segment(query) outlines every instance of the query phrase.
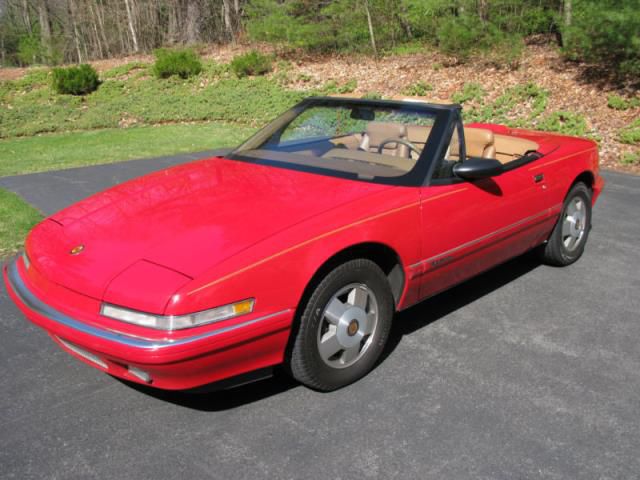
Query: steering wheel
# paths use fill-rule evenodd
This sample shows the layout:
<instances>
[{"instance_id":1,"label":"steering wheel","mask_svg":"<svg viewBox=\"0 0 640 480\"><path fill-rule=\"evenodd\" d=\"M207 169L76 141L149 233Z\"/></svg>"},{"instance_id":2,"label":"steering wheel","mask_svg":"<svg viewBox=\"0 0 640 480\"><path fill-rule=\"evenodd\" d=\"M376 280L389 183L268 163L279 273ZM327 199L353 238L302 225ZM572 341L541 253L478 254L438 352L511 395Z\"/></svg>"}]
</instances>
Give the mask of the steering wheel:
<instances>
[{"instance_id":1,"label":"steering wheel","mask_svg":"<svg viewBox=\"0 0 640 480\"><path fill-rule=\"evenodd\" d=\"M377 150L380 155L386 144L393 143L405 145L407 147L412 151L416 152L419 156L421 154L421 150L417 148L417 147L407 140L402 139L398 138L388 138L381 142Z\"/></svg>"}]
</instances>

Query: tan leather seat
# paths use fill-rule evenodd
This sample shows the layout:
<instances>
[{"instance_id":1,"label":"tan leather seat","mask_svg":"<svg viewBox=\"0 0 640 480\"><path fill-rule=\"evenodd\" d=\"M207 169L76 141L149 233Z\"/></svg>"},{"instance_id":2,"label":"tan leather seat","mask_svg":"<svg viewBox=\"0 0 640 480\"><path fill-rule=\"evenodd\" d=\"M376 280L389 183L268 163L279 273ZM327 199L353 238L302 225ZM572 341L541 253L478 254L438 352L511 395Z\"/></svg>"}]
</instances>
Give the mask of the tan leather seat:
<instances>
[{"instance_id":1,"label":"tan leather seat","mask_svg":"<svg viewBox=\"0 0 640 480\"><path fill-rule=\"evenodd\" d=\"M407 125L407 136L408 140L418 148L423 149L425 145L431 131L432 126L413 125Z\"/></svg>"},{"instance_id":2,"label":"tan leather seat","mask_svg":"<svg viewBox=\"0 0 640 480\"><path fill-rule=\"evenodd\" d=\"M377 153L379 147L385 140L394 139L407 139L407 127L403 124L387 122L377 122L373 121L368 123L366 130L359 147L362 150L370 152ZM407 146L399 143L390 143L385 144L381 153L387 155L398 156L408 158L409 154L409 150Z\"/></svg>"},{"instance_id":3,"label":"tan leather seat","mask_svg":"<svg viewBox=\"0 0 640 480\"><path fill-rule=\"evenodd\" d=\"M466 152L466 157L480 157L484 158L495 159L496 155L495 141L493 132L491 130L478 128L464 128Z\"/></svg>"},{"instance_id":4,"label":"tan leather seat","mask_svg":"<svg viewBox=\"0 0 640 480\"><path fill-rule=\"evenodd\" d=\"M495 134L496 159L505 164L520 158L528 151L537 151L539 147L539 144L531 140L505 135Z\"/></svg>"}]
</instances>

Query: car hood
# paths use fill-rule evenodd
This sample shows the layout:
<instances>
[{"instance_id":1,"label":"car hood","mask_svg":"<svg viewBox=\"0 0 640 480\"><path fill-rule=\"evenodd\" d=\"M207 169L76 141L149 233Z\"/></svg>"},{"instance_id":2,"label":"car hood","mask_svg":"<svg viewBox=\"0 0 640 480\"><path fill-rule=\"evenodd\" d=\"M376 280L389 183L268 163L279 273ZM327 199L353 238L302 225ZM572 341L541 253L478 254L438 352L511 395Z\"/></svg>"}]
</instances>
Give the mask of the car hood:
<instances>
[{"instance_id":1,"label":"car hood","mask_svg":"<svg viewBox=\"0 0 640 480\"><path fill-rule=\"evenodd\" d=\"M130 181L95 195L61 211L43 222L32 231L27 242L27 252L34 265L49 279L75 291L102 300L108 286L117 276L141 261L145 262L144 269L137 265L135 274L130 272L128 276L144 283L145 277L162 278L170 273L150 270L149 264L171 271L185 282L220 262L285 229L325 211L391 187L218 158L213 158L175 167ZM175 277L171 283L177 289L180 283Z\"/></svg>"}]
</instances>

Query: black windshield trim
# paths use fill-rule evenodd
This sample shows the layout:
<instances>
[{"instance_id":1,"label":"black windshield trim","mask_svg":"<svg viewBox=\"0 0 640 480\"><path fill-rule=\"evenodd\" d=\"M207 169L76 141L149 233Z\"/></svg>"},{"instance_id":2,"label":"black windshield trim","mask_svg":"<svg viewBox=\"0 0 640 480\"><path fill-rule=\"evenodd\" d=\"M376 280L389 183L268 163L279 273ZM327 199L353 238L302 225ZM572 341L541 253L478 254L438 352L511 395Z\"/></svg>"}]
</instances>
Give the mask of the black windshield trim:
<instances>
[{"instance_id":1,"label":"black windshield trim","mask_svg":"<svg viewBox=\"0 0 640 480\"><path fill-rule=\"evenodd\" d=\"M390 100L379 100L348 98L324 97L311 97L302 101L270 123L265 128L272 128L273 124L293 113L297 115L302 111L310 107L325 106L366 106L382 108L395 108L409 111L429 113L435 116L434 124L428 137L425 141L425 146L413 169L405 174L394 177L385 177L361 178L357 173L347 172L307 165L295 164L274 160L260 159L242 154L241 147L250 141L250 139L228 155L228 159L293 170L373 183L400 186L420 186L424 184L433 162L443 151L443 139L446 135L450 122L459 114L460 105L446 105ZM293 122L293 118L285 123Z\"/></svg>"}]
</instances>

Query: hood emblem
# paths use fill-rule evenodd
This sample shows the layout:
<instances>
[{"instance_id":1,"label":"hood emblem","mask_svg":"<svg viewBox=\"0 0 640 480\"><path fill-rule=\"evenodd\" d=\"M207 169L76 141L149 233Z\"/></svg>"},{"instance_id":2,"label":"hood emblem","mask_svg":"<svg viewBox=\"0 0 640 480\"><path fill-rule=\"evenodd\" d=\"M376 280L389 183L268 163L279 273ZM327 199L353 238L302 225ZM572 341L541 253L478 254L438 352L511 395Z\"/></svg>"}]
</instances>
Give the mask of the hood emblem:
<instances>
[{"instance_id":1,"label":"hood emblem","mask_svg":"<svg viewBox=\"0 0 640 480\"><path fill-rule=\"evenodd\" d=\"M84 249L84 245L81 244L74 247L69 251L69 254L73 255L77 255L81 253Z\"/></svg>"}]
</instances>

